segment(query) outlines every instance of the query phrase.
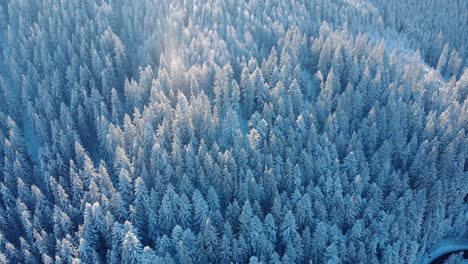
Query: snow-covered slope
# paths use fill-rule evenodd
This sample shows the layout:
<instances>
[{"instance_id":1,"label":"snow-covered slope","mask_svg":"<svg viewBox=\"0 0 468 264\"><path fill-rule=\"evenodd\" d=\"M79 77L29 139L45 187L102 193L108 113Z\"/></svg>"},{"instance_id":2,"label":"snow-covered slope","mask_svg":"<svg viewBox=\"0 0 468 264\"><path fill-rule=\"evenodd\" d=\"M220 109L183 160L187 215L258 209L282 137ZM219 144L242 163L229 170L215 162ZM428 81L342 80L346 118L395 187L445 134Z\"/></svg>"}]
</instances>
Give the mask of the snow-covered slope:
<instances>
[{"instance_id":1,"label":"snow-covered slope","mask_svg":"<svg viewBox=\"0 0 468 264\"><path fill-rule=\"evenodd\" d=\"M0 60L0 263L416 263L427 262L428 247L445 238L466 239L468 233L466 147L468 71L466 53L468 5L466 0L298 0L294 1L186 0L120 0L54 1L21 0L0 2L9 11L0 34L5 57ZM433 258L466 243L450 241L429 254Z\"/></svg>"}]
</instances>

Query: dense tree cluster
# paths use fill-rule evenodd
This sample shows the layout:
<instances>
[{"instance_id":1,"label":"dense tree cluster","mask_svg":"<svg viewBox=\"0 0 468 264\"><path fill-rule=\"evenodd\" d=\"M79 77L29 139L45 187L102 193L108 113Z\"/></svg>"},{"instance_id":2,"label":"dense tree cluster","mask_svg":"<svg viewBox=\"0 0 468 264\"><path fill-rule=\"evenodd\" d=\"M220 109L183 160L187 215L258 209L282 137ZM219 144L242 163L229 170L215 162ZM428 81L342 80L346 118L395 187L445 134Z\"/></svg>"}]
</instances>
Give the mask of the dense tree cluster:
<instances>
[{"instance_id":1,"label":"dense tree cluster","mask_svg":"<svg viewBox=\"0 0 468 264\"><path fill-rule=\"evenodd\" d=\"M117 0L16 0L0 5L1 42L0 79L0 263L416 263L439 239L467 237L467 161L468 62L466 52L468 17L468 1L300 0L289 1L147 0L135 1Z\"/></svg>"}]
</instances>

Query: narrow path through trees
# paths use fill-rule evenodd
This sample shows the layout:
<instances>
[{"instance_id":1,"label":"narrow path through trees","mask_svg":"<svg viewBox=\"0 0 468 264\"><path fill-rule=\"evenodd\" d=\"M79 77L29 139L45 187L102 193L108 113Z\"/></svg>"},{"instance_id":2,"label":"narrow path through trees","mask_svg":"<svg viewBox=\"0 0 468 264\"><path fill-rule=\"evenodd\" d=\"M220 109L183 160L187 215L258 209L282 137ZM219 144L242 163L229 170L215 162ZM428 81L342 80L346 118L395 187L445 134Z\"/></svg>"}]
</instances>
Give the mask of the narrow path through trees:
<instances>
[{"instance_id":1,"label":"narrow path through trees","mask_svg":"<svg viewBox=\"0 0 468 264\"><path fill-rule=\"evenodd\" d=\"M453 253L457 253L463 251L465 260L468 256L468 239L448 239L439 242L435 248L428 254L424 255L421 262L423 264L430 264L441 263Z\"/></svg>"}]
</instances>

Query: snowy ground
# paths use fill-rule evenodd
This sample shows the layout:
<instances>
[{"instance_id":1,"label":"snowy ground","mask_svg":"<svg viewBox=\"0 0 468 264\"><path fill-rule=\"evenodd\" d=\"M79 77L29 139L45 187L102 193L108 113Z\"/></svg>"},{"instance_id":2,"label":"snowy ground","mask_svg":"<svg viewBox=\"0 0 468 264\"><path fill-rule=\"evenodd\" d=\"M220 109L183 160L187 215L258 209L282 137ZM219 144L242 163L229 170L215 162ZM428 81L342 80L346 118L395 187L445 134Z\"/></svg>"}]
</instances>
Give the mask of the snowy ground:
<instances>
[{"instance_id":1,"label":"snowy ground","mask_svg":"<svg viewBox=\"0 0 468 264\"><path fill-rule=\"evenodd\" d=\"M430 253L423 256L421 262L421 264L429 264L434 260L439 257L448 253L453 252L465 250L468 250L468 239L447 239L439 242ZM465 259L464 263L468 262Z\"/></svg>"},{"instance_id":2,"label":"snowy ground","mask_svg":"<svg viewBox=\"0 0 468 264\"><path fill-rule=\"evenodd\" d=\"M27 151L30 157L34 164L35 170L36 172L40 172L39 146L39 142L30 119L27 114L25 108L23 108L22 116L23 128L23 132L24 138L26 143ZM5 29L0 27L0 72L4 71L4 58L7 54L9 50L5 32ZM1 5L0 7L0 13L1 11Z\"/></svg>"},{"instance_id":3,"label":"snowy ground","mask_svg":"<svg viewBox=\"0 0 468 264\"><path fill-rule=\"evenodd\" d=\"M36 168L36 166L40 166L39 151L40 145L31 122L25 110L22 114L23 124L23 133L27 148L27 151L30 156L30 157L34 164L36 171L40 171L40 169Z\"/></svg>"}]
</instances>

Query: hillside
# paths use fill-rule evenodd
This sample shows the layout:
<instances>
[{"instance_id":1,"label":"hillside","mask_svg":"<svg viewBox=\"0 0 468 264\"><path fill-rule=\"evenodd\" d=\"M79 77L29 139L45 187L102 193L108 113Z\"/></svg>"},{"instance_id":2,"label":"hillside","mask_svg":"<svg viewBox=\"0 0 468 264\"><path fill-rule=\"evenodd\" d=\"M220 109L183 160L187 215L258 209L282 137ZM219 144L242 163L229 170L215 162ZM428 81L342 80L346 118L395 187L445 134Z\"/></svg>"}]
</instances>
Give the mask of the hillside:
<instances>
[{"instance_id":1,"label":"hillside","mask_svg":"<svg viewBox=\"0 0 468 264\"><path fill-rule=\"evenodd\" d=\"M0 263L377 263L418 263L442 241L468 239L467 127L468 123L468 0L295 0L289 1L261 0L137 0L8 0L0 3L0 232Z\"/></svg>"}]
</instances>

